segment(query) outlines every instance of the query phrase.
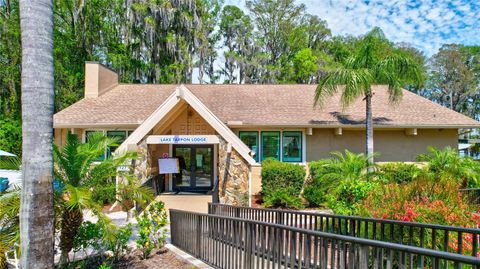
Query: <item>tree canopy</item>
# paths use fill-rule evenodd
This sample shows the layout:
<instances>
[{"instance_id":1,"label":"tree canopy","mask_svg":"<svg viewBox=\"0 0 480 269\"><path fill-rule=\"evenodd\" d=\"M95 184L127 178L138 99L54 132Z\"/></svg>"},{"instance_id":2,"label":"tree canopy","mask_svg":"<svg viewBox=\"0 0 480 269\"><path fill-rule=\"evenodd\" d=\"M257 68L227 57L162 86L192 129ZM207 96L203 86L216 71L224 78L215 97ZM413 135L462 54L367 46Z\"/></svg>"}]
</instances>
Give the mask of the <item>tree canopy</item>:
<instances>
[{"instance_id":1,"label":"tree canopy","mask_svg":"<svg viewBox=\"0 0 480 269\"><path fill-rule=\"evenodd\" d=\"M83 97L84 61L98 61L119 72L121 82L133 83L318 83L321 78L347 63L352 54L361 47L362 32L357 36L334 36L325 20L308 12L305 6L294 0L247 0L245 10L233 5L224 5L223 0L190 0L168 1L134 0L128 1L118 0L75 1L54 0L54 28L55 110L60 111ZM467 46L455 44L446 44L432 57L428 58L419 50L406 43L397 44L387 40L382 51L391 51L408 56L421 67L422 78L419 86L401 82L400 86L416 92L434 101L470 116L479 118L480 46ZM17 137L15 130L20 128L20 74L21 50L18 0L0 1L0 119L2 126L0 145L2 149L18 153L19 142L11 137ZM3 130L4 123L9 127Z\"/></svg>"}]
</instances>

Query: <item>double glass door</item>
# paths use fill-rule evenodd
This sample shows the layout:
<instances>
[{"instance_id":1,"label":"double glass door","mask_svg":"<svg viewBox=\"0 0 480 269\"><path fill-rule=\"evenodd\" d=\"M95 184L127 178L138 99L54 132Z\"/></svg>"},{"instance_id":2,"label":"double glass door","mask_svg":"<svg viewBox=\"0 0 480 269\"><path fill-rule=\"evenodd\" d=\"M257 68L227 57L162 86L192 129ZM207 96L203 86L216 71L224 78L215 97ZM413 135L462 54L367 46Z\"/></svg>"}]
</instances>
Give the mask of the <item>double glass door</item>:
<instances>
[{"instance_id":1,"label":"double glass door","mask_svg":"<svg viewBox=\"0 0 480 269\"><path fill-rule=\"evenodd\" d=\"M213 145L173 145L173 156L179 159L180 173L174 175L173 185L174 191L208 191L212 189L213 183Z\"/></svg>"}]
</instances>

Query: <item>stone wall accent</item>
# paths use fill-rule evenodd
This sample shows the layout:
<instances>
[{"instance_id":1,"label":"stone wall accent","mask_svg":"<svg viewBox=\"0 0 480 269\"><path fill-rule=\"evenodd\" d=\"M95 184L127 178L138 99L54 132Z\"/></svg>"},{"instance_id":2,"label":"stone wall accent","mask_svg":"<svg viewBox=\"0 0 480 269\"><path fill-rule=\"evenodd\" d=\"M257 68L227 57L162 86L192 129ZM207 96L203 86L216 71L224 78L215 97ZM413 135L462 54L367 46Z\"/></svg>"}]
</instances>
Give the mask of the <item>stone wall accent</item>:
<instances>
[{"instance_id":1,"label":"stone wall accent","mask_svg":"<svg viewBox=\"0 0 480 269\"><path fill-rule=\"evenodd\" d=\"M146 182L151 175L152 173L152 167L151 158L147 143L146 142L146 136L140 143L137 147L137 159L135 160L134 169L134 173L140 180L141 183Z\"/></svg>"},{"instance_id":2,"label":"stone wall accent","mask_svg":"<svg viewBox=\"0 0 480 269\"><path fill-rule=\"evenodd\" d=\"M218 185L219 201L224 204L248 206L249 194L249 172L250 168L249 165L233 147L230 153L227 152L228 143L220 136L220 141L218 153Z\"/></svg>"}]
</instances>

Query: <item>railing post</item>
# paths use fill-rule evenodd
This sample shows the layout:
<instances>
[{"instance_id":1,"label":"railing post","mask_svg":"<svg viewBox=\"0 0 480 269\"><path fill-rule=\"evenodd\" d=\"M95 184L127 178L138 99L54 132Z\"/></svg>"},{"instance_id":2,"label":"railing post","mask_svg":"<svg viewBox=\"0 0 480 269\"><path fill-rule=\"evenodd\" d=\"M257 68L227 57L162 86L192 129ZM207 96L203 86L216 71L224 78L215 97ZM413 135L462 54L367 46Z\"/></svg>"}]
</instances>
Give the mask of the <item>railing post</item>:
<instances>
[{"instance_id":1,"label":"railing post","mask_svg":"<svg viewBox=\"0 0 480 269\"><path fill-rule=\"evenodd\" d=\"M253 238L253 234L254 224L252 223L246 223L246 230L245 237L246 235L245 242L245 269L253 269L253 243L255 239Z\"/></svg>"},{"instance_id":2,"label":"railing post","mask_svg":"<svg viewBox=\"0 0 480 269\"><path fill-rule=\"evenodd\" d=\"M358 268L369 268L368 265L368 260L369 248L368 246L360 245L359 248L359 264Z\"/></svg>"},{"instance_id":3,"label":"railing post","mask_svg":"<svg viewBox=\"0 0 480 269\"><path fill-rule=\"evenodd\" d=\"M201 253L202 249L201 242L202 231L202 227L201 222L202 224L201 217L202 217L201 215L197 215L196 218L196 231L197 229L196 238L196 251L197 257L202 257Z\"/></svg>"}]
</instances>

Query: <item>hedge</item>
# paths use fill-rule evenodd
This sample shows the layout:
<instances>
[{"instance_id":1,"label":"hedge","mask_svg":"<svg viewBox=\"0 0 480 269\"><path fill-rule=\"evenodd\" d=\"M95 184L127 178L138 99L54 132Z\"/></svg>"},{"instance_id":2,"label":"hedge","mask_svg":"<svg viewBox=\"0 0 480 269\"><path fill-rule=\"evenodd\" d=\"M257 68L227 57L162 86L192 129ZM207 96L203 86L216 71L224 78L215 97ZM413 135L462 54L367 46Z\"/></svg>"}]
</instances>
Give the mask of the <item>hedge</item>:
<instances>
[{"instance_id":1,"label":"hedge","mask_svg":"<svg viewBox=\"0 0 480 269\"><path fill-rule=\"evenodd\" d=\"M283 206L293 208L298 208L303 206L299 197L303 186L306 173L304 166L289 163L285 163L274 160L267 160L262 162L262 170L261 174L262 182L262 191L264 203L265 206Z\"/></svg>"}]
</instances>

